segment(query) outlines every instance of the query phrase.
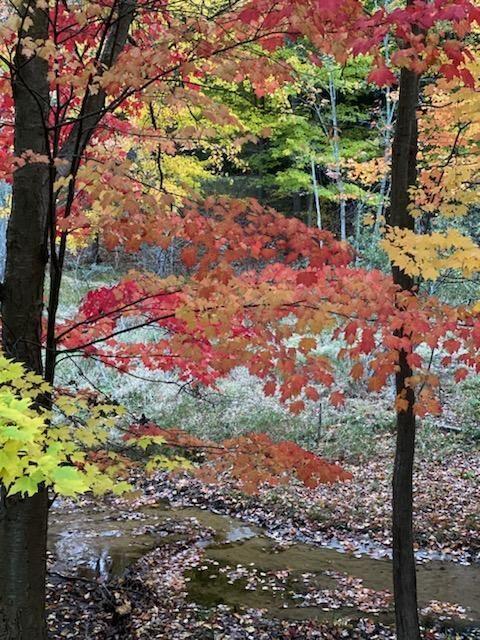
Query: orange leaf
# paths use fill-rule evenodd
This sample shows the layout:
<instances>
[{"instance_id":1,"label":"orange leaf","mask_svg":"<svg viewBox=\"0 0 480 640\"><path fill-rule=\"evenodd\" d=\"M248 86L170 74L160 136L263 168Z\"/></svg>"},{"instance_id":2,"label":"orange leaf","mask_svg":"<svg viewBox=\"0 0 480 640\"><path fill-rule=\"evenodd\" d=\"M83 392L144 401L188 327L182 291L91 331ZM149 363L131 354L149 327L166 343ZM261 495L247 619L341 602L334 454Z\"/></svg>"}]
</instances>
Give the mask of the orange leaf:
<instances>
[{"instance_id":1,"label":"orange leaf","mask_svg":"<svg viewBox=\"0 0 480 640\"><path fill-rule=\"evenodd\" d=\"M342 406L345 404L345 397L343 393L339 391L334 391L330 396L330 400L331 404L337 407Z\"/></svg>"}]
</instances>

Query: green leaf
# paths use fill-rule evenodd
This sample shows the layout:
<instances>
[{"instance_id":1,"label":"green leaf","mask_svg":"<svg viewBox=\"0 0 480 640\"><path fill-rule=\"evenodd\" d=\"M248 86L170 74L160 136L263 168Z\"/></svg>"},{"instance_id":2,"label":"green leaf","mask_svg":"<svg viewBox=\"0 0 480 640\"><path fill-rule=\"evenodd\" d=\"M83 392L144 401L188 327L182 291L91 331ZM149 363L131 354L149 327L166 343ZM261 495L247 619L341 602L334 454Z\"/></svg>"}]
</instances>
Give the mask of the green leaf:
<instances>
[{"instance_id":1,"label":"green leaf","mask_svg":"<svg viewBox=\"0 0 480 640\"><path fill-rule=\"evenodd\" d=\"M52 474L52 478L54 485L54 489L60 494L64 496L75 496L75 495L90 490L84 476L79 469L69 466L63 466L57 468Z\"/></svg>"},{"instance_id":2,"label":"green leaf","mask_svg":"<svg viewBox=\"0 0 480 640\"><path fill-rule=\"evenodd\" d=\"M9 496L17 493L21 493L23 495L33 496L37 492L38 488L38 484L32 477L28 476L24 476L17 479L14 483L10 488L8 494Z\"/></svg>"},{"instance_id":3,"label":"green leaf","mask_svg":"<svg viewBox=\"0 0 480 640\"><path fill-rule=\"evenodd\" d=\"M132 490L133 488L131 484L125 481L122 481L117 483L113 486L112 490L115 495L120 495Z\"/></svg>"}]
</instances>

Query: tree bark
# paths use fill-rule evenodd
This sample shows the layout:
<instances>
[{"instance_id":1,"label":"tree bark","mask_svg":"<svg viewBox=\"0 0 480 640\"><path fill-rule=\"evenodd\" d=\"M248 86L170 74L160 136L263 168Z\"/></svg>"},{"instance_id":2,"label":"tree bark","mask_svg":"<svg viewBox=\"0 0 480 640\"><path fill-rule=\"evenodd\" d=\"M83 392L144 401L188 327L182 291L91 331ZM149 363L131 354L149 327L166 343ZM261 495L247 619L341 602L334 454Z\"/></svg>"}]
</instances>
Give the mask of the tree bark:
<instances>
[{"instance_id":1,"label":"tree bark","mask_svg":"<svg viewBox=\"0 0 480 640\"><path fill-rule=\"evenodd\" d=\"M75 173L76 168L81 161L83 154L88 143L105 114L106 92L100 88L94 93L88 89L81 110L80 115L63 147L60 151L59 157L66 161L66 165L60 168L61 174ZM112 21L109 35L99 56L98 63L99 70L112 68L126 44L137 6L137 0L119 0L116 12L112 14Z\"/></svg>"},{"instance_id":2,"label":"tree bark","mask_svg":"<svg viewBox=\"0 0 480 640\"><path fill-rule=\"evenodd\" d=\"M399 354L398 370L396 374L396 389L397 395L407 400L407 410L397 411L397 436L393 483L393 575L397 639L402 640L420 640L420 635L417 598L415 561L413 543L413 467L414 463L416 423L414 411L415 395L412 389L407 386L408 379L413 373L407 359L407 353L402 349ZM414 230L414 220L408 210L410 199L409 189L416 183L417 170L416 166L417 154L417 118L416 113L419 91L419 80L417 75L409 70L402 68L400 82L400 93L392 155L391 203L387 218L389 225L405 229ZM414 284L413 279L397 267L392 267L393 281L399 286L398 305L402 305L402 292L413 292ZM398 338L408 333L408 327L404 327L395 333Z\"/></svg>"},{"instance_id":3,"label":"tree bark","mask_svg":"<svg viewBox=\"0 0 480 640\"><path fill-rule=\"evenodd\" d=\"M12 72L12 84L15 109L15 154L18 158L27 151L43 156L43 160L28 161L13 173L12 209L7 232L7 254L2 306L2 338L4 351L10 357L23 362L31 370L41 374L43 369L42 364L41 339L44 285L46 262L46 227L49 167L47 161L48 141L45 125L48 120L49 101L48 66L46 61L35 55L29 58L22 54L21 38L27 36L35 40L45 40L49 37L47 12L26 1L18 9L33 20L30 28L20 32L20 41ZM0 486L0 637L4 640L42 640L46 639L45 604L46 550L48 496L44 487L32 498L7 497L5 488Z\"/></svg>"},{"instance_id":4,"label":"tree bark","mask_svg":"<svg viewBox=\"0 0 480 640\"><path fill-rule=\"evenodd\" d=\"M48 499L46 490L42 489L28 500L16 497L6 498L3 490L0 502L0 639L5 640L46 640L45 607L46 551Z\"/></svg>"}]
</instances>

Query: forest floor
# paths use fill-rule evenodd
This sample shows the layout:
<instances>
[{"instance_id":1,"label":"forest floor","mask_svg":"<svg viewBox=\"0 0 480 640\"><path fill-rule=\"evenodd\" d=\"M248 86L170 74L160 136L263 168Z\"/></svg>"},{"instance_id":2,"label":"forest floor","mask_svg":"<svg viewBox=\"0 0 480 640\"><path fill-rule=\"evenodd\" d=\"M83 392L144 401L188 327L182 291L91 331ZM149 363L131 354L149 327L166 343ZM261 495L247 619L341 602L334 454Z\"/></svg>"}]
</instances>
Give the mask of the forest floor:
<instances>
[{"instance_id":1,"label":"forest floor","mask_svg":"<svg viewBox=\"0 0 480 640\"><path fill-rule=\"evenodd\" d=\"M261 608L262 592L276 593L289 590L289 571L261 572L249 565L236 564L216 570L225 573L225 586L238 582L245 591L245 608L219 603L207 607L191 597L189 582L193 571L210 573L215 562L207 558L204 541L211 534L201 522L188 519L170 522L165 543L157 546L130 566L123 576L100 582L76 576L74 571L66 575L51 574L49 580L48 608L52 640L67 638L101 640L283 640L319 638L334 640L343 638L394 639L391 626L381 624L382 612L391 612L391 593L366 588L362 581L346 574L335 574L336 587L317 591L309 586L308 566L301 575L307 587L303 596L307 606L314 604L325 612L339 610L348 612L339 620L321 621L316 618L300 620L283 619ZM263 530L281 550L300 543L338 549L348 556L388 557L390 544L390 480L391 458L379 458L349 467L354 476L353 481L332 485L323 485L312 491L295 485L263 491L257 496L245 496L227 486L207 486L187 476L168 477L163 473L139 482L139 490L133 499L108 498L102 506L86 498L71 508L80 512L117 508L120 515L133 518L144 509L168 502L174 507L198 507L203 510L234 517ZM463 565L480 563L480 486L480 460L478 453L472 452L418 464L416 472L415 521L418 560L425 564L438 559ZM423 614L435 622L427 623L425 639L455 638L480 639L480 628L468 627L468 620L452 632L442 629L442 619L452 618L461 622L466 615L461 602L434 602L424 607ZM252 607L252 594L258 601L258 608ZM356 613L349 621L348 608Z\"/></svg>"},{"instance_id":2,"label":"forest floor","mask_svg":"<svg viewBox=\"0 0 480 640\"><path fill-rule=\"evenodd\" d=\"M258 495L250 497L235 491L226 485L206 485L187 476L169 478L161 475L144 485L140 503L148 503L162 497L175 506L197 506L233 516L265 528L278 540L293 542L297 541L332 546L351 553L366 553L374 557L388 556L391 543L390 523L391 517L391 492L390 459L376 459L357 465L343 465L353 473L353 481L321 485L314 490L293 484L263 491ZM419 560L438 559L465 562L480 562L480 456L475 452L447 456L444 460L417 464L415 479L415 525L418 556Z\"/></svg>"}]
</instances>

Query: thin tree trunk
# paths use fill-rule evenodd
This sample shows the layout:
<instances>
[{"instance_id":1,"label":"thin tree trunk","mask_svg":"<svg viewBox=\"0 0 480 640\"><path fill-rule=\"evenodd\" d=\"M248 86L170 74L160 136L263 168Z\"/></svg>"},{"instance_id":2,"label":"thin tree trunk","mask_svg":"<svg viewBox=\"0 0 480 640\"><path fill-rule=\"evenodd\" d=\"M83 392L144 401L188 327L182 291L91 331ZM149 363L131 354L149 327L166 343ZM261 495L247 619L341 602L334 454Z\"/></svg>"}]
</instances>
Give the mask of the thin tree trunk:
<instances>
[{"instance_id":1,"label":"thin tree trunk","mask_svg":"<svg viewBox=\"0 0 480 640\"><path fill-rule=\"evenodd\" d=\"M312 226L313 203L314 199L313 197L313 193L310 193L308 197L307 208L307 226L310 227Z\"/></svg>"},{"instance_id":2,"label":"thin tree trunk","mask_svg":"<svg viewBox=\"0 0 480 640\"><path fill-rule=\"evenodd\" d=\"M336 178L336 182L340 200L339 207L340 229L340 237L342 241L346 241L347 237L346 224L346 212L345 187L342 175L340 151L340 131L338 126L337 105L337 98L335 82L332 69L329 69L329 91L331 107L332 128L333 132L331 142L335 166Z\"/></svg>"},{"instance_id":3,"label":"thin tree trunk","mask_svg":"<svg viewBox=\"0 0 480 640\"><path fill-rule=\"evenodd\" d=\"M358 266L360 254L360 240L362 220L363 211L364 207L363 203L359 200L357 204L355 218L355 238L354 245L356 253L355 260L355 265Z\"/></svg>"},{"instance_id":4,"label":"thin tree trunk","mask_svg":"<svg viewBox=\"0 0 480 640\"><path fill-rule=\"evenodd\" d=\"M391 90L390 86L385 88L385 106L384 121L383 140L384 154L383 154L385 165L389 164L392 148L392 140L391 129L395 113L395 103L392 99ZM375 238L379 235L389 190L389 178L386 171L381 180L379 198L379 202L376 210L374 230ZM389 49L389 44L390 36L387 34L384 39L384 46L386 61L388 64L390 60ZM388 0L385 1L385 9L388 9Z\"/></svg>"},{"instance_id":5,"label":"thin tree trunk","mask_svg":"<svg viewBox=\"0 0 480 640\"><path fill-rule=\"evenodd\" d=\"M313 191L315 204L316 214L316 224L319 229L323 228L322 227L321 210L320 205L319 192L316 171L316 167L314 158L312 156L311 161L311 170Z\"/></svg>"},{"instance_id":6,"label":"thin tree trunk","mask_svg":"<svg viewBox=\"0 0 480 640\"><path fill-rule=\"evenodd\" d=\"M415 561L413 543L413 467L414 463L416 422L414 412L415 395L412 389L407 386L407 379L412 376L412 370L407 360L407 353L402 350L399 354L399 368L396 374L396 394L407 400L408 405L405 411L397 411L397 437L393 484L393 574L397 639L402 640L419 640L420 636L417 599ZM418 76L411 71L402 68L400 83L400 94L392 154L391 204L388 219L388 225L414 230L414 219L409 215L408 206L410 201L409 188L416 183L417 131ZM401 299L402 291L411 292L414 284L412 278L396 267L392 267L393 279L400 289L398 304L402 304ZM396 336L401 337L408 332L408 326L396 332Z\"/></svg>"},{"instance_id":7,"label":"thin tree trunk","mask_svg":"<svg viewBox=\"0 0 480 640\"><path fill-rule=\"evenodd\" d=\"M12 208L7 235L7 254L2 306L2 332L3 348L8 356L25 363L29 369L42 374L41 338L44 284L46 261L46 225L49 165L46 161L28 162L14 172ZM5 488L0 487L0 637L4 640L42 640L46 639L45 607L46 546L48 503L47 491L42 488L32 498L7 497ZM23 56L20 44L15 61L15 70L12 80L15 109L15 155L19 156L30 150L46 158L48 146L45 124L48 118L49 102L48 69L46 61L36 56L29 58ZM18 8L25 13L30 6L29 17L33 20L30 29L22 34L36 40L46 40L48 36L48 22L46 9L32 8L32 2L26 2Z\"/></svg>"},{"instance_id":8,"label":"thin tree trunk","mask_svg":"<svg viewBox=\"0 0 480 640\"><path fill-rule=\"evenodd\" d=\"M106 112L106 90L92 91L90 85L86 91L79 116L66 141L58 153L58 157L65 161L65 165L57 168L63 176L70 175L70 182L66 191L65 218L70 215L74 200L77 174L87 146ZM51 247L50 290L49 294L46 339L45 379L50 383L54 383L57 360L57 347L55 333L57 312L59 307L64 265L67 251L67 233L62 233L57 251L55 238L50 237ZM126 44L137 6L137 0L120 0L112 5L111 16L107 20L107 36L99 59L100 67L108 69L114 65Z\"/></svg>"},{"instance_id":9,"label":"thin tree trunk","mask_svg":"<svg viewBox=\"0 0 480 640\"><path fill-rule=\"evenodd\" d=\"M106 91L101 88L94 92L88 89L81 111L81 116L72 128L69 136L59 153L59 157L67 161L65 166L59 168L59 172L66 175L75 173L78 166L82 159L84 151L99 124L105 115ZM134 19L137 6L137 0L120 0L112 5L117 7L115 17L112 21L111 30L100 55L99 68L110 68L114 65L122 51L127 40L131 25Z\"/></svg>"}]
</instances>

